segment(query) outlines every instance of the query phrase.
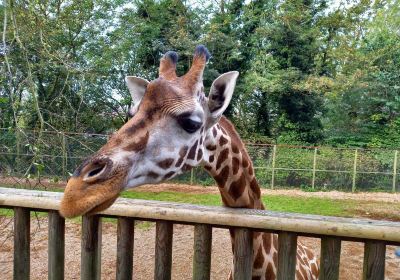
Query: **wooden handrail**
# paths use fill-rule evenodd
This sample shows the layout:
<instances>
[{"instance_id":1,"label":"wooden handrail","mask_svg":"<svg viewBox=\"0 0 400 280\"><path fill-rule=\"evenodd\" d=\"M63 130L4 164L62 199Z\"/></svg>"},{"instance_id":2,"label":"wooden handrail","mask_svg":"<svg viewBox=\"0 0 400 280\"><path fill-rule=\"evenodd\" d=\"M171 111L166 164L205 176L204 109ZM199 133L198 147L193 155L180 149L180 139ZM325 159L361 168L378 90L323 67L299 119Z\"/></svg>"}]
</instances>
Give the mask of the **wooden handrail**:
<instances>
[{"instance_id":1,"label":"wooden handrail","mask_svg":"<svg viewBox=\"0 0 400 280\"><path fill-rule=\"evenodd\" d=\"M112 206L99 214L107 216L130 217L138 219L171 221L180 223L199 224L207 224L216 227L231 227L250 228L255 230L275 232L293 232L299 235L330 236L337 236L343 239L372 240L379 240L384 241L388 244L400 245L400 223L367 219L343 218L280 212L248 209L236 209L213 206L204 206L166 202L119 198ZM22 207L42 210L40 211L58 210L62 193L7 188L0 188L0 207Z\"/></svg>"}]
</instances>

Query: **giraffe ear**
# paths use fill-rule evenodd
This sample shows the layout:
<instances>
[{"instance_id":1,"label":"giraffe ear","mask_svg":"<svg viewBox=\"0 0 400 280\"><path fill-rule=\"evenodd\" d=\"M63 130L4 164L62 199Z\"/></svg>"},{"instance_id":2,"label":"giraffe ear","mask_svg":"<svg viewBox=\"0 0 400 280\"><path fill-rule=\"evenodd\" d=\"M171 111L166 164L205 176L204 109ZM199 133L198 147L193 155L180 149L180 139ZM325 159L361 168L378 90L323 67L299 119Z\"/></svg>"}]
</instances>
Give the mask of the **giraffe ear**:
<instances>
[{"instance_id":1,"label":"giraffe ear","mask_svg":"<svg viewBox=\"0 0 400 280\"><path fill-rule=\"evenodd\" d=\"M225 110L228 106L231 100L239 73L239 72L235 71L231 71L223 74L216 79L214 81L211 87L210 92L208 98L208 104L209 110L211 114L211 117L214 121L214 123L217 122L222 115Z\"/></svg>"},{"instance_id":2,"label":"giraffe ear","mask_svg":"<svg viewBox=\"0 0 400 280\"><path fill-rule=\"evenodd\" d=\"M132 117L137 111L139 105L146 91L147 86L150 82L145 79L133 76L126 76L125 80L130 93L132 98L132 103L128 113Z\"/></svg>"}]
</instances>

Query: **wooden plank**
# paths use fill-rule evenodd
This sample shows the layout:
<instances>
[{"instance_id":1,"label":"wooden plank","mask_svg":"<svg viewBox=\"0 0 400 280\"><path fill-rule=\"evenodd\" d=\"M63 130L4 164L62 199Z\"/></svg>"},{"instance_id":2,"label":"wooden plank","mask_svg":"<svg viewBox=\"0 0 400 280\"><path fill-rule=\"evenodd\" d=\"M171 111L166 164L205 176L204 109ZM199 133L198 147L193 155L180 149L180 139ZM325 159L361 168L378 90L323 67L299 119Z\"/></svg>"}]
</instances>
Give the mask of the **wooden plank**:
<instances>
[{"instance_id":1,"label":"wooden plank","mask_svg":"<svg viewBox=\"0 0 400 280\"><path fill-rule=\"evenodd\" d=\"M155 260L154 279L161 280L171 280L172 256L172 245L173 229L173 225L171 222L161 221L156 222L156 233L155 256Z\"/></svg>"},{"instance_id":2,"label":"wooden plank","mask_svg":"<svg viewBox=\"0 0 400 280\"><path fill-rule=\"evenodd\" d=\"M81 251L81 280L100 280L101 272L101 239L102 235L101 224L101 219L98 215L90 216L84 215L82 218L82 228Z\"/></svg>"},{"instance_id":3,"label":"wooden plank","mask_svg":"<svg viewBox=\"0 0 400 280\"><path fill-rule=\"evenodd\" d=\"M288 232L280 232L278 238L278 263L277 280L295 280L296 264L297 237L296 234Z\"/></svg>"},{"instance_id":4,"label":"wooden plank","mask_svg":"<svg viewBox=\"0 0 400 280\"><path fill-rule=\"evenodd\" d=\"M196 225L194 228L194 246L193 269L193 275L192 280L205 280L210 279L211 259L212 234L212 227L208 225Z\"/></svg>"},{"instance_id":5,"label":"wooden plank","mask_svg":"<svg viewBox=\"0 0 400 280\"><path fill-rule=\"evenodd\" d=\"M340 254L341 252L341 241L339 238L331 237L323 237L321 240L321 247L320 270L320 280L335 280L339 279Z\"/></svg>"},{"instance_id":6,"label":"wooden plank","mask_svg":"<svg viewBox=\"0 0 400 280\"><path fill-rule=\"evenodd\" d=\"M117 231L117 257L116 280L131 280L133 273L133 259L134 237L134 220L131 218L118 218Z\"/></svg>"},{"instance_id":7,"label":"wooden plank","mask_svg":"<svg viewBox=\"0 0 400 280\"><path fill-rule=\"evenodd\" d=\"M132 217L145 220L165 220L184 223L199 224L199 223L222 227L243 227L256 229L260 231L266 230L271 231L287 231L316 236L320 235L337 236L357 240L366 239L383 240L392 244L400 244L400 222L381 221L366 219L343 218L280 212L250 209L237 209L213 206L205 206L166 202L119 198L111 207L100 214L112 216ZM47 210L59 210L62 193L15 189L0 188L0 207L10 207L17 206Z\"/></svg>"},{"instance_id":8,"label":"wooden plank","mask_svg":"<svg viewBox=\"0 0 400 280\"><path fill-rule=\"evenodd\" d=\"M13 272L13 280L22 280L29 279L30 275L30 213L29 209L18 207L14 207L14 249Z\"/></svg>"},{"instance_id":9,"label":"wooden plank","mask_svg":"<svg viewBox=\"0 0 400 280\"><path fill-rule=\"evenodd\" d=\"M238 228L234 230L234 272L233 270L234 277L233 279L247 280L251 280L252 276L253 258L253 235L251 229L242 228Z\"/></svg>"},{"instance_id":10,"label":"wooden plank","mask_svg":"<svg viewBox=\"0 0 400 280\"><path fill-rule=\"evenodd\" d=\"M385 260L386 246L385 242L379 241L365 241L364 253L363 274L363 280L384 280L385 268Z\"/></svg>"},{"instance_id":11,"label":"wooden plank","mask_svg":"<svg viewBox=\"0 0 400 280\"><path fill-rule=\"evenodd\" d=\"M64 279L64 271L65 249L65 220L59 215L58 211L49 211L48 239L48 280L60 280Z\"/></svg>"}]
</instances>

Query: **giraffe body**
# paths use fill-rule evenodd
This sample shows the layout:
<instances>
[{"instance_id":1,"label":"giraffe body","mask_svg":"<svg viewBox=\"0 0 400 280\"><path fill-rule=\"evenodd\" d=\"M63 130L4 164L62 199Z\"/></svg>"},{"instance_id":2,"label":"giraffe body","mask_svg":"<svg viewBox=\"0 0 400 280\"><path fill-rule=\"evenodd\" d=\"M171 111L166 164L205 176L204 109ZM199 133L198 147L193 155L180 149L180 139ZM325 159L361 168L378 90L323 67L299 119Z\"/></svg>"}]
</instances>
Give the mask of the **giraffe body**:
<instances>
[{"instance_id":1,"label":"giraffe body","mask_svg":"<svg viewBox=\"0 0 400 280\"><path fill-rule=\"evenodd\" d=\"M205 96L202 78L204 67L210 56L205 46L198 46L195 51L192 66L185 76L178 77L175 72L178 55L174 52L167 52L161 60L159 70L159 79L149 82L141 78L129 76L126 80L134 104L129 111L132 117L124 126L120 128L98 152L86 160L76 170L68 182L59 211L64 217L69 217L98 212L109 207L124 189L166 181L201 164L216 180L224 206L239 208L265 209L261 199L261 192L254 174L252 163L243 144L231 123L222 115L230 102L238 75L235 71L222 74L212 84L208 98ZM277 236L272 234L253 232L253 279L275 279L277 259ZM314 255L300 243L297 250L297 259L296 280L312 280L318 278L318 266ZM232 241L234 237L231 231Z\"/></svg>"}]
</instances>

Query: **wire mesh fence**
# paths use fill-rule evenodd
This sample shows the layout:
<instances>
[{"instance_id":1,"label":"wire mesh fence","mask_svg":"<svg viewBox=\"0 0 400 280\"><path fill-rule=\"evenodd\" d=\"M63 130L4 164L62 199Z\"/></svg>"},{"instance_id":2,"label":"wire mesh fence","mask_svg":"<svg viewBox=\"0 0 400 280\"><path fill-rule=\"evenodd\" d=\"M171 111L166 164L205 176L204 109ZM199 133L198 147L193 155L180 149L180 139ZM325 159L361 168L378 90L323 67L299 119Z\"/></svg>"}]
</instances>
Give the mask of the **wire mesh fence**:
<instances>
[{"instance_id":1,"label":"wire mesh fence","mask_svg":"<svg viewBox=\"0 0 400 280\"><path fill-rule=\"evenodd\" d=\"M299 188L321 190L361 191L400 191L398 156L398 150L380 149L358 149L323 147L290 146L284 145L263 145L247 143L246 147L253 161L256 176L261 185L266 188ZM107 142L108 135L45 131L40 136L36 131L0 129L0 176L4 178L11 177L15 178L36 179L45 178L53 182L66 180L83 159L95 152ZM175 182L206 185L215 185L214 180L201 168L196 168L191 171L175 178Z\"/></svg>"}]
</instances>

